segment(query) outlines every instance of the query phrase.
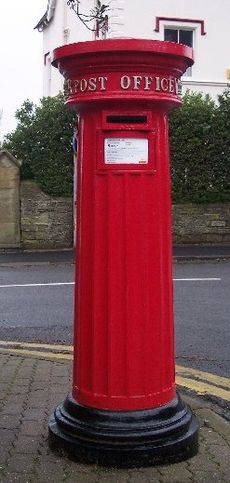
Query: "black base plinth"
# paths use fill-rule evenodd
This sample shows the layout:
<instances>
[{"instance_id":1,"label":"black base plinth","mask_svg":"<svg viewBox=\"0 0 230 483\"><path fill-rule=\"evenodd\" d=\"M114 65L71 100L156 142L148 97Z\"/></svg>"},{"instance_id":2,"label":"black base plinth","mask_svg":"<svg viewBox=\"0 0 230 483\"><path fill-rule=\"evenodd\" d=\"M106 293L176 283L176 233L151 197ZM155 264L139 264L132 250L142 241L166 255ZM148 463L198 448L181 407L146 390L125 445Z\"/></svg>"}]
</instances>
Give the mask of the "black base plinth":
<instances>
[{"instance_id":1,"label":"black base plinth","mask_svg":"<svg viewBox=\"0 0 230 483\"><path fill-rule=\"evenodd\" d=\"M195 455L198 450L198 421L188 406L183 403L178 393L176 398L166 405L158 408L134 411L116 411L100 410L80 405L69 395L64 402L57 407L49 422L49 444L52 449L63 450L71 458L83 463L92 463L109 467L129 468L177 462Z\"/></svg>"}]
</instances>

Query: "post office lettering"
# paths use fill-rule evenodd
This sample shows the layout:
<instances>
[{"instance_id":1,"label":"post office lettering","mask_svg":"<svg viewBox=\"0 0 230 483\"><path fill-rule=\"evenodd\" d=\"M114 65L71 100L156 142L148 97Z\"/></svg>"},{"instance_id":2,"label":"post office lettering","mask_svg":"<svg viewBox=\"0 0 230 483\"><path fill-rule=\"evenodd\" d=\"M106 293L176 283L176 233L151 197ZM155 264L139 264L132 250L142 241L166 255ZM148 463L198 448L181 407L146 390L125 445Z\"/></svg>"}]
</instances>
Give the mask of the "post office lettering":
<instances>
[{"instance_id":1,"label":"post office lettering","mask_svg":"<svg viewBox=\"0 0 230 483\"><path fill-rule=\"evenodd\" d=\"M165 77L161 78L160 76L150 76L132 75L134 76L123 75L120 79L120 86L122 90L126 90L141 91L141 90L148 91L165 92L174 93L178 94L178 82L176 78L172 77Z\"/></svg>"},{"instance_id":2,"label":"post office lettering","mask_svg":"<svg viewBox=\"0 0 230 483\"><path fill-rule=\"evenodd\" d=\"M83 93L88 91L93 92L98 91L102 91L106 90L106 85L108 78L106 77L100 76L98 77L92 77L88 79L82 78L83 79L78 79L69 82L70 94L75 94L79 92Z\"/></svg>"},{"instance_id":3,"label":"post office lettering","mask_svg":"<svg viewBox=\"0 0 230 483\"><path fill-rule=\"evenodd\" d=\"M172 76L166 77L147 75L127 75L125 74L115 79L104 76L77 79L68 81L69 90L71 95L90 92L97 92L109 90L113 85L112 89L126 91L145 91L160 92L172 94L178 94L178 79Z\"/></svg>"}]
</instances>

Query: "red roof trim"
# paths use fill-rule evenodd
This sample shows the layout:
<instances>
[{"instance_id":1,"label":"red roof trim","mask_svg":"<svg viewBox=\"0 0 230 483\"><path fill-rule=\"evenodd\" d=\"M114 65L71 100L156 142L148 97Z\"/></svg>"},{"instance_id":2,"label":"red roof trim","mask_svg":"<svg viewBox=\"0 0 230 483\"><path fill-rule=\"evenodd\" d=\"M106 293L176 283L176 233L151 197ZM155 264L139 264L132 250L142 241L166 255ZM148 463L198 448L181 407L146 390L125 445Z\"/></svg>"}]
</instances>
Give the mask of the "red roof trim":
<instances>
[{"instance_id":1,"label":"red roof trim","mask_svg":"<svg viewBox=\"0 0 230 483\"><path fill-rule=\"evenodd\" d=\"M163 21L177 22L188 23L195 23L200 25L201 29L201 35L206 35L206 33L204 25L204 20L196 19L181 18L173 17L156 17L155 24L155 32L159 32L160 30L160 22Z\"/></svg>"}]
</instances>

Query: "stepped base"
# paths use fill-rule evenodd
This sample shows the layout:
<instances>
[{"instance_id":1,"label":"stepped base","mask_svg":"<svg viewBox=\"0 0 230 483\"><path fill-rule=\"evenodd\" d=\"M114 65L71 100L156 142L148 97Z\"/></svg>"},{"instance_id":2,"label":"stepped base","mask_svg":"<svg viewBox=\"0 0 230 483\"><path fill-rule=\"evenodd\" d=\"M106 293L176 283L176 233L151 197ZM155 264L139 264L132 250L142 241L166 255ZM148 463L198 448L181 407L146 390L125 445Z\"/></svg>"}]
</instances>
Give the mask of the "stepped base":
<instances>
[{"instance_id":1,"label":"stepped base","mask_svg":"<svg viewBox=\"0 0 230 483\"><path fill-rule=\"evenodd\" d=\"M64 402L57 407L49 422L49 443L51 448L64 450L69 457L83 463L92 463L109 467L128 468L146 466L151 466L181 461L195 455L198 450L198 421L188 406L183 403L178 393L176 398L166 405L158 408L134 411L116 411L100 410L79 405L69 394Z\"/></svg>"}]
</instances>

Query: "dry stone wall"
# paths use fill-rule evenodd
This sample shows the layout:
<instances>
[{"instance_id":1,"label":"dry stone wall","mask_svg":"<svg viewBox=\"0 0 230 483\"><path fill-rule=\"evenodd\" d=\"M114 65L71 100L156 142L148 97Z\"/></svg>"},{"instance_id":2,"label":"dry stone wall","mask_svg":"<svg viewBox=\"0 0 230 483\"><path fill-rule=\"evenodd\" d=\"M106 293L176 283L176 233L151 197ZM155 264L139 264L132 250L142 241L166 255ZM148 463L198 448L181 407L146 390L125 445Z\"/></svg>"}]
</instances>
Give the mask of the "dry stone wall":
<instances>
[{"instance_id":1,"label":"dry stone wall","mask_svg":"<svg viewBox=\"0 0 230 483\"><path fill-rule=\"evenodd\" d=\"M173 206L173 236L175 244L197 244L201 243L205 244L226 243L230 243L230 203L224 203L222 204L182 204Z\"/></svg>"},{"instance_id":2,"label":"dry stone wall","mask_svg":"<svg viewBox=\"0 0 230 483\"><path fill-rule=\"evenodd\" d=\"M67 248L72 246L73 238L73 202L71 198L53 198L45 194L33 181L23 180L21 183L21 191L20 195L21 201L21 248L28 249L54 249Z\"/></svg>"},{"instance_id":3,"label":"dry stone wall","mask_svg":"<svg viewBox=\"0 0 230 483\"><path fill-rule=\"evenodd\" d=\"M15 162L10 159L12 166L7 164L2 156L1 163L1 169L5 171L0 173L0 248L17 247L24 249L59 249L73 247L73 201L69 198L53 198L42 192L35 182L22 179L20 187L20 204L17 183L13 194L9 196L12 183L18 179L18 169L15 169ZM209 244L222 243L226 244L230 243L230 203L224 204L181 204L173 206L173 238L174 244ZM15 203L16 208L12 209ZM8 197L6 202L6 192ZM9 174L10 184L8 181Z\"/></svg>"},{"instance_id":4,"label":"dry stone wall","mask_svg":"<svg viewBox=\"0 0 230 483\"><path fill-rule=\"evenodd\" d=\"M29 180L21 182L21 248L28 249L49 249L68 248L72 246L73 242L73 204L72 199L66 198L53 198L43 193L35 183ZM193 244L230 243L230 203L224 204L181 204L173 206L173 239L175 244Z\"/></svg>"}]
</instances>

